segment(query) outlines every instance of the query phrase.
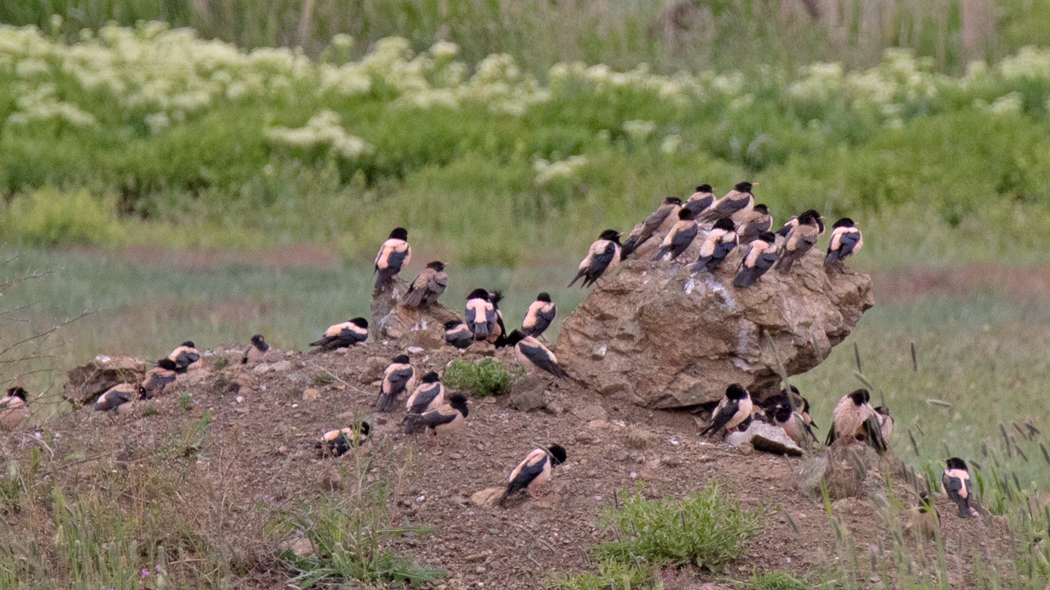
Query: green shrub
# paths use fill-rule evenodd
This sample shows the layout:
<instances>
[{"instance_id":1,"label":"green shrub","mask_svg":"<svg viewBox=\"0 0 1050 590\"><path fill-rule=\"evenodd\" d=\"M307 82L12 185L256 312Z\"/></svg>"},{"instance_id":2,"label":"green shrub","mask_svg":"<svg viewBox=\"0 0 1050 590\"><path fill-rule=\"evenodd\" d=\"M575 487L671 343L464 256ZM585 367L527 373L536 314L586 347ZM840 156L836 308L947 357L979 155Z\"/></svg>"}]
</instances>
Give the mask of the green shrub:
<instances>
[{"instance_id":1,"label":"green shrub","mask_svg":"<svg viewBox=\"0 0 1050 590\"><path fill-rule=\"evenodd\" d=\"M640 557L655 565L668 564L679 566L693 564L699 567L716 568L741 555L745 546L758 530L761 512L742 509L737 501L718 486L714 484L683 499L667 498L652 500L645 499L639 491L623 500L621 508L607 510L600 521L605 527L616 531L619 540L603 543L595 548L596 556L627 564Z\"/></svg>"},{"instance_id":2,"label":"green shrub","mask_svg":"<svg viewBox=\"0 0 1050 590\"><path fill-rule=\"evenodd\" d=\"M548 590L648 590L662 587L654 584L654 572L652 566L640 563L633 563L627 564L612 560L604 560L598 564L598 573L578 573L574 574L556 573L548 581L547 586Z\"/></svg>"},{"instance_id":3,"label":"green shrub","mask_svg":"<svg viewBox=\"0 0 1050 590\"><path fill-rule=\"evenodd\" d=\"M456 359L449 366L442 378L442 382L448 387L453 389L469 391L473 397L501 396L509 393L513 384L524 372L520 367L510 371L501 363L491 358L486 358L478 362L472 363L462 359Z\"/></svg>"},{"instance_id":4,"label":"green shrub","mask_svg":"<svg viewBox=\"0 0 1050 590\"><path fill-rule=\"evenodd\" d=\"M811 586L789 574L784 572L770 572L762 575L755 575L751 578L750 582L752 590L811 590Z\"/></svg>"},{"instance_id":5,"label":"green shrub","mask_svg":"<svg viewBox=\"0 0 1050 590\"><path fill-rule=\"evenodd\" d=\"M111 203L93 197L82 189L67 194L52 187L46 187L14 199L6 211L0 208L0 228L4 228L4 234L16 235L22 243L39 246L50 246L107 242L114 219L114 209Z\"/></svg>"}]
</instances>

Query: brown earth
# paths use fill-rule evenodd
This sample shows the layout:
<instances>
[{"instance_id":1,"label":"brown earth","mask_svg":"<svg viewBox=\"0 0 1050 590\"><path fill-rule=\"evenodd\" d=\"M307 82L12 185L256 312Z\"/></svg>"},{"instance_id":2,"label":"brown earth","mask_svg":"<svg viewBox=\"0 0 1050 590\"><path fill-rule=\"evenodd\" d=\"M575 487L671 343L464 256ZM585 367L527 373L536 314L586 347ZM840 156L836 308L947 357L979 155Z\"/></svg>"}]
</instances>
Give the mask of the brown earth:
<instances>
[{"instance_id":1,"label":"brown earth","mask_svg":"<svg viewBox=\"0 0 1050 590\"><path fill-rule=\"evenodd\" d=\"M508 398L474 399L466 426L435 445L400 433L401 404L393 415L372 416L382 362L399 352L393 347L370 343L346 352L291 354L285 366L209 368L181 381L173 394L146 402L124 415L110 416L83 409L47 424L55 476L85 493L99 470L156 468L176 475L185 484L186 511L209 525L202 527L213 546L226 547L240 588L281 587L290 574L275 564L279 545L289 539L265 534L269 512L257 506L287 507L316 498L323 490L344 488L355 458L320 459L313 446L323 432L365 417L374 424L369 481L389 481L394 495L389 504L393 522L435 527L430 534L401 538L395 548L419 561L448 569L448 576L435 588L538 588L553 572L595 570L587 549L615 535L599 526L597 517L642 482L645 497L683 496L715 482L736 496L744 507L764 511L761 531L723 572L687 570L665 573L668 588L699 588L702 582L749 578L752 573L779 570L805 574L828 568L849 555L845 542L838 541L822 499L799 489L800 461L742 450L700 439L693 415L646 410L612 402L568 382L549 381L543 410L527 413L512 409ZM959 520L947 499L939 498L952 588L967 587L973 555L979 555L985 569L1008 558L1004 526L999 517ZM568 463L556 469L548 501L529 501L506 510L472 505L470 495L485 488L505 486L508 473L533 447L557 442L568 449ZM876 499L845 499L832 504L834 516L849 532L863 570L889 560L892 530L898 527ZM477 358L477 352L460 353L447 349L411 354L416 369L441 371L455 357ZM195 454L177 452L189 429L205 412L213 413L205 441ZM935 562L936 546L930 540L912 547L913 560ZM906 507L916 503L911 489L901 486L893 491ZM190 393L193 409L184 409L178 398ZM513 364L510 351L499 351L499 359ZM318 399L303 399L306 389L315 389ZM22 437L22 453L35 446ZM16 526L19 514L5 515Z\"/></svg>"}]
</instances>

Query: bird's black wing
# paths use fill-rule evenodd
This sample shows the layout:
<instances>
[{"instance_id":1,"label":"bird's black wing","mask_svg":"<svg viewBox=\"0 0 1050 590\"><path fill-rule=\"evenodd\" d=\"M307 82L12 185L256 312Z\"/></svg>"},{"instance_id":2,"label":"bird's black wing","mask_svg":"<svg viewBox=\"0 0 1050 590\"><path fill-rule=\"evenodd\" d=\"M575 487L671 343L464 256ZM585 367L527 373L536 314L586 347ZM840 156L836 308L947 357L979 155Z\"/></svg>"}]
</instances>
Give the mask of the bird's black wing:
<instances>
[{"instance_id":1,"label":"bird's black wing","mask_svg":"<svg viewBox=\"0 0 1050 590\"><path fill-rule=\"evenodd\" d=\"M163 375L153 374L147 382L142 385L144 389L150 392L162 388L167 385L176 381L176 375L170 375L167 376Z\"/></svg>"},{"instance_id":2,"label":"bird's black wing","mask_svg":"<svg viewBox=\"0 0 1050 590\"><path fill-rule=\"evenodd\" d=\"M737 246L737 240L730 240L728 241L721 241L717 242L714 249L713 258L720 261L725 259Z\"/></svg>"},{"instance_id":3,"label":"bird's black wing","mask_svg":"<svg viewBox=\"0 0 1050 590\"><path fill-rule=\"evenodd\" d=\"M746 206L749 200L747 197L733 199L723 199L712 208L704 212L701 217L701 221L714 221L722 218L729 217Z\"/></svg>"},{"instance_id":4,"label":"bird's black wing","mask_svg":"<svg viewBox=\"0 0 1050 590\"><path fill-rule=\"evenodd\" d=\"M536 312L536 321L531 335L537 336L543 333L550 325L556 317L556 307L552 307L549 313L545 313L541 310Z\"/></svg>"},{"instance_id":5,"label":"bird's black wing","mask_svg":"<svg viewBox=\"0 0 1050 590\"><path fill-rule=\"evenodd\" d=\"M414 373L413 368L405 368L391 373L388 378L391 386L391 393L397 394L404 390L405 386L412 377Z\"/></svg>"},{"instance_id":6,"label":"bird's black wing","mask_svg":"<svg viewBox=\"0 0 1050 590\"><path fill-rule=\"evenodd\" d=\"M439 384L435 384L428 389L422 392L417 396L413 405L409 410L409 413L416 414L421 414L438 395L441 390Z\"/></svg>"},{"instance_id":7,"label":"bird's black wing","mask_svg":"<svg viewBox=\"0 0 1050 590\"><path fill-rule=\"evenodd\" d=\"M712 423L701 432L701 437L711 432L717 433L726 426L739 409L739 402L736 400L728 400L728 403L720 409L716 410L715 414L712 418Z\"/></svg>"},{"instance_id":8,"label":"bird's black wing","mask_svg":"<svg viewBox=\"0 0 1050 590\"><path fill-rule=\"evenodd\" d=\"M106 411L114 409L119 406L130 401L130 394L122 392L108 392L102 395L94 406L94 409L98 411Z\"/></svg>"},{"instance_id":9,"label":"bird's black wing","mask_svg":"<svg viewBox=\"0 0 1050 590\"><path fill-rule=\"evenodd\" d=\"M860 234L856 232L849 232L841 235L839 240L840 244L836 255L836 259L840 259L848 257L853 251L860 240Z\"/></svg>"},{"instance_id":10,"label":"bird's black wing","mask_svg":"<svg viewBox=\"0 0 1050 590\"><path fill-rule=\"evenodd\" d=\"M867 418L862 426L867 444L875 449L879 453L884 453L887 449L887 445L881 434L881 426L876 414Z\"/></svg>"},{"instance_id":11,"label":"bird's black wing","mask_svg":"<svg viewBox=\"0 0 1050 590\"><path fill-rule=\"evenodd\" d=\"M689 210L691 214L695 217L713 204L714 200L714 195L710 195L704 198L688 201L682 208Z\"/></svg>"},{"instance_id":12,"label":"bird's black wing","mask_svg":"<svg viewBox=\"0 0 1050 590\"><path fill-rule=\"evenodd\" d=\"M584 286L595 283L608 267L614 258L616 253L616 244L609 243L604 250L595 254L590 265L585 270L586 278L584 282Z\"/></svg>"},{"instance_id":13,"label":"bird's black wing","mask_svg":"<svg viewBox=\"0 0 1050 590\"><path fill-rule=\"evenodd\" d=\"M694 223L689 227L676 233L672 240L671 249L671 259L673 260L688 248L698 234L698 226Z\"/></svg>"},{"instance_id":14,"label":"bird's black wing","mask_svg":"<svg viewBox=\"0 0 1050 590\"><path fill-rule=\"evenodd\" d=\"M544 456L541 460L532 465L526 465L508 485L505 496L509 496L527 488L530 483L543 472L549 460L548 456Z\"/></svg>"},{"instance_id":15,"label":"bird's black wing","mask_svg":"<svg viewBox=\"0 0 1050 590\"><path fill-rule=\"evenodd\" d=\"M343 346L351 346L363 342L367 339L367 335L362 335L348 328L344 328L340 332L337 338L339 344Z\"/></svg>"},{"instance_id":16,"label":"bird's black wing","mask_svg":"<svg viewBox=\"0 0 1050 590\"><path fill-rule=\"evenodd\" d=\"M189 351L183 351L177 355L174 361L177 366L185 368L201 359L201 354Z\"/></svg>"},{"instance_id":17,"label":"bird's black wing","mask_svg":"<svg viewBox=\"0 0 1050 590\"><path fill-rule=\"evenodd\" d=\"M834 420L833 420L829 429L828 434L826 438L825 445L828 446L832 444L836 440L837 436L836 434Z\"/></svg>"},{"instance_id":18,"label":"bird's black wing","mask_svg":"<svg viewBox=\"0 0 1050 590\"><path fill-rule=\"evenodd\" d=\"M424 424L429 428L434 429L435 427L453 422L458 416L459 412L453 409L450 414L445 414L438 410L433 410L422 414L421 419Z\"/></svg>"},{"instance_id":19,"label":"bird's black wing","mask_svg":"<svg viewBox=\"0 0 1050 590\"><path fill-rule=\"evenodd\" d=\"M518 347L521 351L523 355L539 368L550 373L559 378L565 378L567 375L551 358L546 350L540 347L529 346L522 343L518 343Z\"/></svg>"}]
</instances>

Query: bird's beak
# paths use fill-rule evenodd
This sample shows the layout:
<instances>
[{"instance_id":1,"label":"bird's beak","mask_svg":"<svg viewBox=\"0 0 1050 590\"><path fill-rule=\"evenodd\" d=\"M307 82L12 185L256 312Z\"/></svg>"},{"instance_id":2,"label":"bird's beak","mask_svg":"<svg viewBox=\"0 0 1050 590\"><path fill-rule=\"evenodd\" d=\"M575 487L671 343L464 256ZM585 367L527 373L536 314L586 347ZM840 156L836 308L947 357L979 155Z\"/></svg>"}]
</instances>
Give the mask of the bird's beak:
<instances>
[{"instance_id":1,"label":"bird's beak","mask_svg":"<svg viewBox=\"0 0 1050 590\"><path fill-rule=\"evenodd\" d=\"M751 182L752 186L757 186L761 183L757 182Z\"/></svg>"}]
</instances>

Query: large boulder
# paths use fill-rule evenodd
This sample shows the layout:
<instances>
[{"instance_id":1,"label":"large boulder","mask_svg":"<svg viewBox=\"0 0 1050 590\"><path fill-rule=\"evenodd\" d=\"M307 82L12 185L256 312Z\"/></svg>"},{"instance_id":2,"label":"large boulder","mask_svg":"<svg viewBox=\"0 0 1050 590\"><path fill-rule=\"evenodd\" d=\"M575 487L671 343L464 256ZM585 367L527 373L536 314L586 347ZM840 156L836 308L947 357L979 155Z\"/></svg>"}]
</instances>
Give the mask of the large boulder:
<instances>
[{"instance_id":1,"label":"large boulder","mask_svg":"<svg viewBox=\"0 0 1050 590\"><path fill-rule=\"evenodd\" d=\"M141 382L147 369L147 360L128 356L115 356L99 355L93 360L69 371L63 393L64 398L74 405L79 406L93 403L99 395L116 385L123 383L137 383Z\"/></svg>"},{"instance_id":2,"label":"large boulder","mask_svg":"<svg viewBox=\"0 0 1050 590\"><path fill-rule=\"evenodd\" d=\"M778 360L788 375L800 374L818 365L855 327L863 312L874 305L869 276L849 270L824 269L822 252L812 250L786 275L771 270L749 289L737 289L731 284L744 252L739 247L714 275L704 272L693 274L684 264L630 259L605 276L563 324L555 347L560 364L574 378L607 395L653 409L690 408L718 401L730 383L741 383L759 400L775 391L779 385Z\"/></svg>"},{"instance_id":3,"label":"large boulder","mask_svg":"<svg viewBox=\"0 0 1050 590\"><path fill-rule=\"evenodd\" d=\"M377 341L386 340L399 340L406 346L416 346L429 349L439 348L444 345L444 322L461 318L459 314L439 303L417 307L411 307L400 304L401 299L407 291L409 284L397 277L390 286L374 293L371 307L372 317L370 328L370 338Z\"/></svg>"}]
</instances>

